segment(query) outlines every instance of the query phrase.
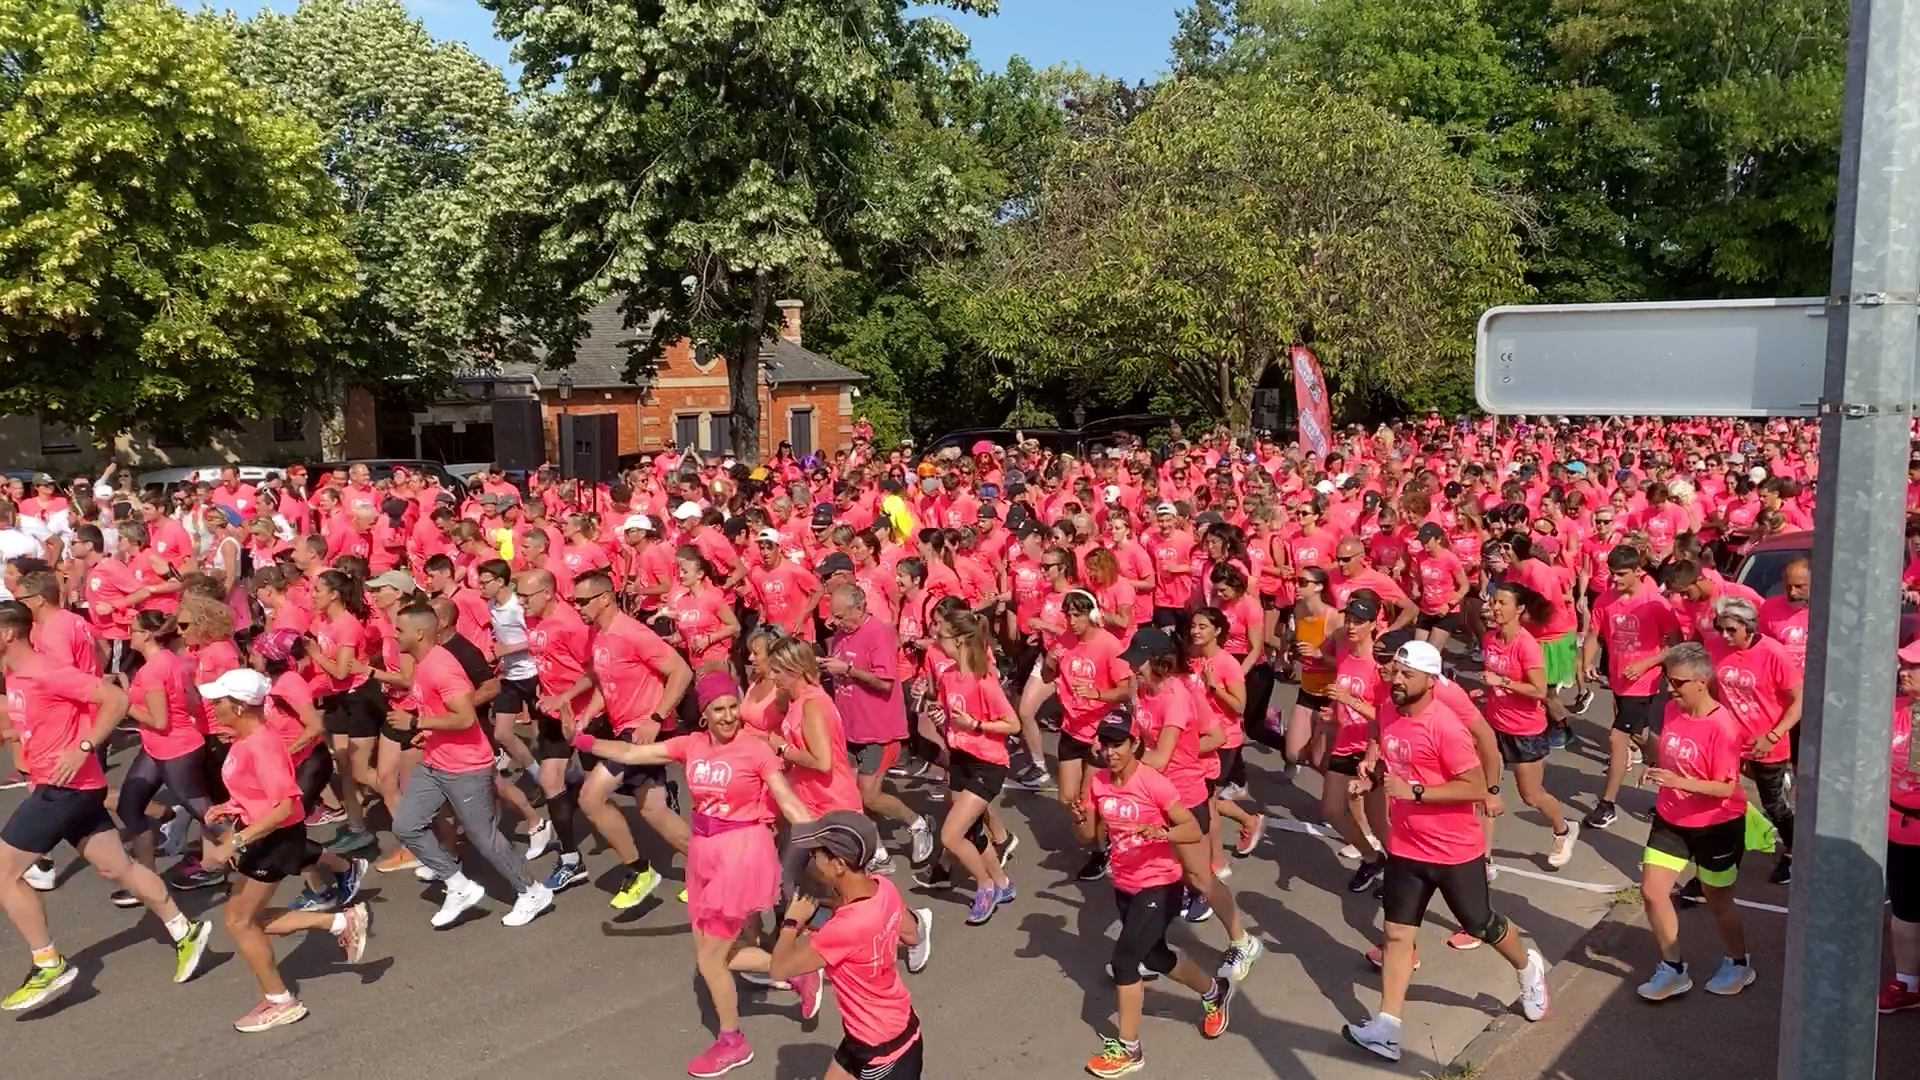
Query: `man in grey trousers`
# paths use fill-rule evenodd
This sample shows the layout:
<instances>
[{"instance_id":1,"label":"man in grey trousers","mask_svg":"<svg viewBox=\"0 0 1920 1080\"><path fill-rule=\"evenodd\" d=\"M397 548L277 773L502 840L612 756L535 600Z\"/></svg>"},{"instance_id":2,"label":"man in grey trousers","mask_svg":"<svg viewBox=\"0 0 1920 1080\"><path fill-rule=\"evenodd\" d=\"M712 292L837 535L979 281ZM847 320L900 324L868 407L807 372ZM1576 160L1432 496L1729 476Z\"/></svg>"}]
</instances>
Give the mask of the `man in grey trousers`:
<instances>
[{"instance_id":1,"label":"man in grey trousers","mask_svg":"<svg viewBox=\"0 0 1920 1080\"><path fill-rule=\"evenodd\" d=\"M447 928L487 897L483 887L466 876L459 863L433 835L432 824L443 806L449 806L470 843L517 892L516 902L502 921L507 927L525 926L553 905L552 893L542 884L528 882L522 871L522 862L498 827L493 780L494 752L476 715L472 684L456 658L437 642L438 619L430 606L418 605L401 610L395 617L396 640L401 650L414 659L412 685L418 712L410 717L395 712L391 722L413 736L413 744L423 749L423 759L406 780L394 818L394 834L447 889L446 899L431 921L435 928Z\"/></svg>"}]
</instances>

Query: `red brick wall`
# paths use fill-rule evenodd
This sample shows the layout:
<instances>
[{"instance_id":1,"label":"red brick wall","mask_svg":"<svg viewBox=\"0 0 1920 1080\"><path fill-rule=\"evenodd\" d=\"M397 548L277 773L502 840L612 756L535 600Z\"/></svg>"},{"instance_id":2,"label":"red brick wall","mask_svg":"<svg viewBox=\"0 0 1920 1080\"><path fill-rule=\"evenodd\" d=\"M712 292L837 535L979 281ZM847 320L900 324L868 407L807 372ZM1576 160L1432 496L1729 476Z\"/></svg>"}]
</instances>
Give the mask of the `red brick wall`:
<instances>
[{"instance_id":1,"label":"red brick wall","mask_svg":"<svg viewBox=\"0 0 1920 1080\"><path fill-rule=\"evenodd\" d=\"M790 413L797 408L812 408L814 451L829 454L851 444L852 415L842 407L842 386L838 384L788 384L776 387L763 398L761 431L763 448L769 455L780 442L788 439Z\"/></svg>"}]
</instances>

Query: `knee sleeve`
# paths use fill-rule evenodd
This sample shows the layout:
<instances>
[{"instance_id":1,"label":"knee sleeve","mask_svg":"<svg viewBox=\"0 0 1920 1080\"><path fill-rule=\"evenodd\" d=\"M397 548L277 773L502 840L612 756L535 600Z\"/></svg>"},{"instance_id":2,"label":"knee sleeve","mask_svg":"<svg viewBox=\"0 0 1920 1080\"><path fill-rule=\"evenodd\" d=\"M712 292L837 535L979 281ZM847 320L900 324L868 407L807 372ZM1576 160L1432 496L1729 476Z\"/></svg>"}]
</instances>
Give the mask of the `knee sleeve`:
<instances>
[{"instance_id":1,"label":"knee sleeve","mask_svg":"<svg viewBox=\"0 0 1920 1080\"><path fill-rule=\"evenodd\" d=\"M1506 937L1511 927L1509 920L1503 915L1494 912L1485 924L1470 931L1472 936L1490 945L1496 945Z\"/></svg>"}]
</instances>

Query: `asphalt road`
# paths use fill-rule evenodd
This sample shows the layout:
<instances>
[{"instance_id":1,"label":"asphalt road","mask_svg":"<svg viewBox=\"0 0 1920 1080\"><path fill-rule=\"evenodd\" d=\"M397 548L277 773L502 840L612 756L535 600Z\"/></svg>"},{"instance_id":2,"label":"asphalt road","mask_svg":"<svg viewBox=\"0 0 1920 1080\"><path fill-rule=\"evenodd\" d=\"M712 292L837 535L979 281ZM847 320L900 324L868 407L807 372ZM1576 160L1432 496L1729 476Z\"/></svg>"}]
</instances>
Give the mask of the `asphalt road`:
<instances>
[{"instance_id":1,"label":"asphalt road","mask_svg":"<svg viewBox=\"0 0 1920 1080\"><path fill-rule=\"evenodd\" d=\"M64 849L60 889L45 896L56 939L83 973L66 997L33 1015L0 1017L0 1059L13 1075L250 1078L273 1072L324 1077L674 1077L711 1040L711 1014L692 968L690 939L674 881L638 911L616 914L605 904L618 876L610 852L588 855L595 882L563 894L554 912L517 931L498 925L508 897L497 885L484 913L443 932L428 927L438 896L406 874L369 877L373 930L365 962L348 969L328 936L281 941L281 968L312 1012L301 1024L258 1036L237 1035L229 1024L258 998L255 985L220 930L198 978L174 987L163 931L147 913L112 909L107 886ZM1390 1066L1343 1042L1338 1028L1377 1005L1377 977L1360 955L1377 937L1378 902L1343 891L1351 868L1309 827L1319 780L1309 772L1284 782L1273 754L1252 753L1253 792L1275 819L1257 855L1237 861L1231 883L1250 922L1269 948L1240 989L1227 1035L1209 1043L1198 1034L1198 1002L1182 988L1150 989L1143 1035L1149 1074L1205 1080L1414 1076L1438 1071L1514 1002L1514 975L1488 948L1457 954L1443 945L1454 926L1437 900L1421 938L1421 959L1405 1023L1405 1060ZM982 928L964 927L965 890L908 898L936 912L932 965L909 981L927 1034L929 1077L1074 1077L1111 1027L1112 988L1105 974L1114 914L1110 886L1073 881L1079 858L1064 814L1048 795L1011 792L1004 801L1023 843L1011 869L1021 897ZM1613 891L1634 879L1652 793L1627 790L1620 821L1606 833L1586 834L1570 867L1547 871L1548 830L1533 811L1510 814L1497 825L1495 902L1557 963L1610 908ZM820 1078L841 1032L833 1006L803 1026L791 994L742 987L743 1027L758 1056L741 1080ZM1547 784L1584 814L1600 787L1599 728L1582 722L1587 740L1551 758ZM1225 940L1217 922L1177 929L1175 943L1212 967ZM212 890L180 897L190 915L212 911L222 897ZM908 802L933 810L925 790L908 789ZM896 859L896 884L912 887L905 859ZM0 930L0 947L23 949L13 933ZM1603 722L1610 708L1603 694L1590 713ZM10 811L20 794L0 793L0 812Z\"/></svg>"}]
</instances>

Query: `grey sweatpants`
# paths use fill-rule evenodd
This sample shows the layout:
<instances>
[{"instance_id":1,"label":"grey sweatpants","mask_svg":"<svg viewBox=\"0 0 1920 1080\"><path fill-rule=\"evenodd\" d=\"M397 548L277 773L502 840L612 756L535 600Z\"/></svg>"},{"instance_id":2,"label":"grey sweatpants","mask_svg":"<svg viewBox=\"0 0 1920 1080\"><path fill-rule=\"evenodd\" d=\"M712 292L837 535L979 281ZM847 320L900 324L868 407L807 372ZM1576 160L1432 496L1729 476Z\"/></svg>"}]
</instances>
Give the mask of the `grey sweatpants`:
<instances>
[{"instance_id":1,"label":"grey sweatpants","mask_svg":"<svg viewBox=\"0 0 1920 1080\"><path fill-rule=\"evenodd\" d=\"M443 882L462 870L460 864L441 846L431 827L442 805L448 805L469 842L518 893L529 888L522 871L523 863L498 827L492 766L460 773L442 771L422 764L415 767L407 779L394 818L395 836Z\"/></svg>"}]
</instances>

